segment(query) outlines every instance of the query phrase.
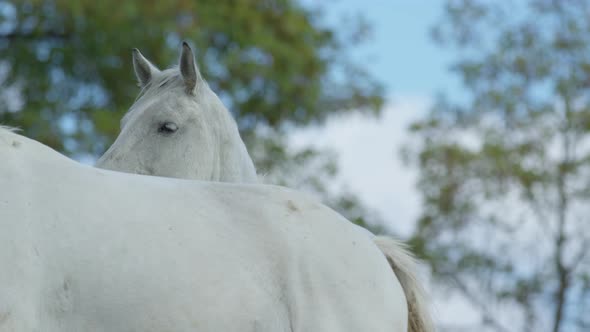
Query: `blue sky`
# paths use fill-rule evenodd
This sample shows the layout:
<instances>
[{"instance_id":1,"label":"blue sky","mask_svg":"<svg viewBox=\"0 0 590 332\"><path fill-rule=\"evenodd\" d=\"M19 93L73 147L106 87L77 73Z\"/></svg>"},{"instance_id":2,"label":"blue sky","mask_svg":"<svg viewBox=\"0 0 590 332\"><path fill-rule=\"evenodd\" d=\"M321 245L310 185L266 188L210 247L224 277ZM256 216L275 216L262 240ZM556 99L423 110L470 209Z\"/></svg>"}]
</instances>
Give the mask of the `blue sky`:
<instances>
[{"instance_id":1,"label":"blue sky","mask_svg":"<svg viewBox=\"0 0 590 332\"><path fill-rule=\"evenodd\" d=\"M451 53L434 44L429 35L431 27L441 16L444 2L440 0L331 0L321 3L326 13L326 22L336 27L342 15L354 15L358 13L364 16L373 28L372 38L353 51L356 59L365 64L372 74L385 84L389 96L400 94L405 95L432 95L440 91L444 91L455 94L460 88L458 81L448 70L452 57ZM319 4L317 0L307 0L306 3Z\"/></svg>"}]
</instances>

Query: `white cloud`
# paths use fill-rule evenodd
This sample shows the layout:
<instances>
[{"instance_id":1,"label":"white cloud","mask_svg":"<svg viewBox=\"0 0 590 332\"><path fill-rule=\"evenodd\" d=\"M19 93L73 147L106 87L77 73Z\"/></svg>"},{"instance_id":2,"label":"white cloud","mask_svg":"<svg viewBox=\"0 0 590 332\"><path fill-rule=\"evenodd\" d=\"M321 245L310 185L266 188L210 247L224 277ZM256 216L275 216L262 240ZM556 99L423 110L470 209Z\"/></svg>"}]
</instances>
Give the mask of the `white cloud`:
<instances>
[{"instance_id":1,"label":"white cloud","mask_svg":"<svg viewBox=\"0 0 590 332\"><path fill-rule=\"evenodd\" d=\"M315 146L332 149L337 152L340 175L339 180L354 192L368 207L376 210L388 222L387 226L397 233L409 236L419 213L419 195L415 188L416 172L404 166L399 156L399 150L407 140L407 128L412 121L425 114L431 104L431 98L422 96L401 96L386 105L381 116L377 118L355 113L332 118L322 127L307 128L296 131L292 136L292 142L295 147L311 144Z\"/></svg>"}]
</instances>

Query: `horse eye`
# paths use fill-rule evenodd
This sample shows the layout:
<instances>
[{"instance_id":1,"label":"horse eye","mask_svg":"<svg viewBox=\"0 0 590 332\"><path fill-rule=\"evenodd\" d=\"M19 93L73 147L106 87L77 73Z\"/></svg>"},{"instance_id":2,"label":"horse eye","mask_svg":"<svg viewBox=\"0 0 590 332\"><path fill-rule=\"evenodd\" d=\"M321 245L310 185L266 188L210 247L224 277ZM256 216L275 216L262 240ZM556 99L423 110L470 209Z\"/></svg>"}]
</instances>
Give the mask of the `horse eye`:
<instances>
[{"instance_id":1,"label":"horse eye","mask_svg":"<svg viewBox=\"0 0 590 332\"><path fill-rule=\"evenodd\" d=\"M175 132L178 130L178 126L175 124L171 122L167 122L163 123L159 126L158 131L159 133L170 134L174 133Z\"/></svg>"}]
</instances>

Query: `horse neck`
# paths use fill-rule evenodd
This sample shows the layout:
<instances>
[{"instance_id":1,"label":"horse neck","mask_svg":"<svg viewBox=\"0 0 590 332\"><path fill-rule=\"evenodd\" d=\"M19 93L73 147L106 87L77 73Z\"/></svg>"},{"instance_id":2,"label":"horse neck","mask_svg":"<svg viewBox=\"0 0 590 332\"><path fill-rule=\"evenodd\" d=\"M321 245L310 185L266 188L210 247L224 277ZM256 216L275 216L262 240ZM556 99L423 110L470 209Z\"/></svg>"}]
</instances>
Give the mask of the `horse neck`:
<instances>
[{"instance_id":1,"label":"horse neck","mask_svg":"<svg viewBox=\"0 0 590 332\"><path fill-rule=\"evenodd\" d=\"M219 125L218 138L219 148L218 163L219 171L218 173L219 181L224 182L247 183L254 183L259 182L254 164L239 133L237 125L230 113L224 108Z\"/></svg>"},{"instance_id":2,"label":"horse neck","mask_svg":"<svg viewBox=\"0 0 590 332\"><path fill-rule=\"evenodd\" d=\"M225 182L252 183L258 182L258 179L253 161L249 155L243 142L240 138L238 143L235 142L221 152L220 157L220 181Z\"/></svg>"}]
</instances>

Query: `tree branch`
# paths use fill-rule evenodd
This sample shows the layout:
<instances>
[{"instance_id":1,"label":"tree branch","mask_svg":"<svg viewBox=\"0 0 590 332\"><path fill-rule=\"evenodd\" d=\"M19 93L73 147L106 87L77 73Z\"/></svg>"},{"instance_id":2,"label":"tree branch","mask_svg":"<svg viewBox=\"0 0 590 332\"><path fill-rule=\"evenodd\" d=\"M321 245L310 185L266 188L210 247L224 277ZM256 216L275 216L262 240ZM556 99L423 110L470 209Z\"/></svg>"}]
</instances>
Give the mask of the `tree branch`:
<instances>
[{"instance_id":1,"label":"tree branch","mask_svg":"<svg viewBox=\"0 0 590 332\"><path fill-rule=\"evenodd\" d=\"M567 297L567 292L570 285L570 271L565 265L563 259L563 253L565 244L567 240L565 231L567 219L567 211L569 203L568 195L566 190L567 178L571 161L571 142L568 134L571 127L571 111L570 98L564 94L563 99L565 107L564 127L560 130L563 139L562 146L564 153L563 159L558 167L557 185L558 193L557 219L558 225L555 241L555 254L554 259L558 280L558 288L555 293L556 307L554 317L553 332L559 332L563 321L564 309Z\"/></svg>"},{"instance_id":2,"label":"tree branch","mask_svg":"<svg viewBox=\"0 0 590 332\"><path fill-rule=\"evenodd\" d=\"M452 279L455 283L457 287L469 301L477 307L481 312L484 324L489 326L495 329L500 332L509 332L509 330L502 325L494 316L490 314L490 311L488 307L473 295L468 286L456 276L453 276Z\"/></svg>"}]
</instances>

